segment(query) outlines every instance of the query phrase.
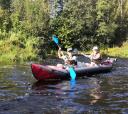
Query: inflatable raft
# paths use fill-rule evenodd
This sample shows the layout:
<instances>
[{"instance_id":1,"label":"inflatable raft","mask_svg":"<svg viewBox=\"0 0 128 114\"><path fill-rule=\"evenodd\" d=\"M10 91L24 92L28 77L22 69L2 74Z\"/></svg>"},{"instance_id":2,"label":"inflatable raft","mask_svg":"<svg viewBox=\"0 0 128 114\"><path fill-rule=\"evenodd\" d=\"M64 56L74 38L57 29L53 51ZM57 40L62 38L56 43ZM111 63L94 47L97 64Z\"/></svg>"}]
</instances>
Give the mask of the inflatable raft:
<instances>
[{"instance_id":1,"label":"inflatable raft","mask_svg":"<svg viewBox=\"0 0 128 114\"><path fill-rule=\"evenodd\" d=\"M62 67L53 66L49 65L45 66L38 64L32 64L31 66L32 72L34 76L37 80L53 79L61 79L70 78L70 71L66 69L60 68ZM112 70L113 64L113 63L115 59L111 58L109 60L105 60L107 61L100 63L102 64L98 66L88 67L78 68L74 68L75 74L76 72L76 77L79 77L86 76L99 73L110 72Z\"/></svg>"}]
</instances>

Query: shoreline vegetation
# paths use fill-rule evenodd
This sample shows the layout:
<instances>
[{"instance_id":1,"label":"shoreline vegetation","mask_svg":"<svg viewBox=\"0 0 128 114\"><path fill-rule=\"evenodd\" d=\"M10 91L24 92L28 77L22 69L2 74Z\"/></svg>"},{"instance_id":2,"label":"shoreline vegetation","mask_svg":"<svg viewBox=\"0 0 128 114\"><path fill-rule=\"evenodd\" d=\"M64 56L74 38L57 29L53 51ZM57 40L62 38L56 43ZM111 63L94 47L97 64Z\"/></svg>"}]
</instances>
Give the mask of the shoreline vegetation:
<instances>
[{"instance_id":1,"label":"shoreline vegetation","mask_svg":"<svg viewBox=\"0 0 128 114\"><path fill-rule=\"evenodd\" d=\"M54 49L49 49L48 51L48 47L44 46L45 47L40 47L39 44L37 46L38 41L39 43L40 38L34 37L32 37L25 39L26 36L20 33L17 34L12 32L10 35L5 35L11 38L4 38L4 40L0 40L0 61L13 61L11 62L18 61L38 61L47 58L58 58L57 53L58 48ZM116 46L116 47L104 49L100 49L100 53L103 55L116 57L123 58L128 58L128 41L125 41L121 47ZM92 53L92 51L84 51L82 52L88 53ZM66 51L63 52L66 54ZM40 42L40 44L42 43L44 42ZM48 44L47 46L49 46ZM39 47L41 48L38 48Z\"/></svg>"},{"instance_id":2,"label":"shoreline vegetation","mask_svg":"<svg viewBox=\"0 0 128 114\"><path fill-rule=\"evenodd\" d=\"M87 53L92 53L92 46L98 46L99 50L101 54L106 54L107 56L111 56L124 58L128 58L128 53L127 49L128 39L128 0L120 0L122 1L116 0L89 0L85 2L85 0L1 0L0 3L0 61L38 61L42 59L49 58L57 58L57 52L58 48L54 41L52 40L52 36L57 38L59 42L59 45L66 54L66 48L72 47L73 49L76 48L80 51Z\"/></svg>"},{"instance_id":3,"label":"shoreline vegetation","mask_svg":"<svg viewBox=\"0 0 128 114\"><path fill-rule=\"evenodd\" d=\"M107 56L111 56L121 58L128 58L128 41L126 41L126 43L125 41L121 47L115 46L117 47L110 48L103 50L100 51L101 53L107 55Z\"/></svg>"}]
</instances>

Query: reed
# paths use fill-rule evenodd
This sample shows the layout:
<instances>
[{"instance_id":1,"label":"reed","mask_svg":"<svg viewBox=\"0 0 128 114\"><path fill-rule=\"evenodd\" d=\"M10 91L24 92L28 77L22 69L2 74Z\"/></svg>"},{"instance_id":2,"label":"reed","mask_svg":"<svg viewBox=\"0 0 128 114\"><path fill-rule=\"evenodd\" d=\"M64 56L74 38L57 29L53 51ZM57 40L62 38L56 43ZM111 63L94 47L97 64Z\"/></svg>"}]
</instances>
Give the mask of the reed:
<instances>
[{"instance_id":1,"label":"reed","mask_svg":"<svg viewBox=\"0 0 128 114\"><path fill-rule=\"evenodd\" d=\"M34 42L35 43L38 44L38 41L36 41L36 38L32 37L26 38L26 35L23 35L20 33L17 34L13 32L11 32L7 34L5 38L0 40L0 61L25 61L34 60L38 60L40 59L37 53L38 53L38 49L33 47Z\"/></svg>"},{"instance_id":2,"label":"reed","mask_svg":"<svg viewBox=\"0 0 128 114\"><path fill-rule=\"evenodd\" d=\"M107 54L106 55L115 57L124 58L128 58L128 41L126 41L126 43L125 41L121 47L116 47L118 46L111 48L106 48L108 49L104 50L99 51L103 54Z\"/></svg>"}]
</instances>

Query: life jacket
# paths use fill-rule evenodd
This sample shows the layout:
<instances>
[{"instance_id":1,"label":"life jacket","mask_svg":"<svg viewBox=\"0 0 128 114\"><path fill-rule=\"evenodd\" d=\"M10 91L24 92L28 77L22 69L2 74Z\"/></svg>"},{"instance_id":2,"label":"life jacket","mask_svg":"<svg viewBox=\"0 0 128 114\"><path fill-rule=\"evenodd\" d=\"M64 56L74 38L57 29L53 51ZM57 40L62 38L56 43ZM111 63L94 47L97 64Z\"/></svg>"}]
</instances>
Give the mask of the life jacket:
<instances>
[{"instance_id":1,"label":"life jacket","mask_svg":"<svg viewBox=\"0 0 128 114\"><path fill-rule=\"evenodd\" d=\"M96 59L92 59L91 62L95 62L97 64L101 63L102 57L101 55L100 58ZM98 55L97 54L100 54L99 53L95 54L95 56L93 53L92 58L94 58Z\"/></svg>"},{"instance_id":2,"label":"life jacket","mask_svg":"<svg viewBox=\"0 0 128 114\"><path fill-rule=\"evenodd\" d=\"M74 57L67 57L68 59L68 61L64 61L64 64L67 65L77 65L77 61L73 60L70 60Z\"/></svg>"}]
</instances>

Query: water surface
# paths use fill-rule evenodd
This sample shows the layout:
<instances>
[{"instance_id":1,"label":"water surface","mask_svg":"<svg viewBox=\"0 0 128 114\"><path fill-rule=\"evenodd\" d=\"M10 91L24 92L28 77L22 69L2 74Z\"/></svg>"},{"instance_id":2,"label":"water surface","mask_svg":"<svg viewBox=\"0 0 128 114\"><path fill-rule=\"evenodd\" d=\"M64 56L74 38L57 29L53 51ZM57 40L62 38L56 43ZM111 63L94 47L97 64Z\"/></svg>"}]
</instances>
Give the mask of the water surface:
<instances>
[{"instance_id":1,"label":"water surface","mask_svg":"<svg viewBox=\"0 0 128 114\"><path fill-rule=\"evenodd\" d=\"M69 114L79 113L128 113L128 59L122 59L118 58L116 63L114 63L114 66L112 71L108 73L105 73L94 75L90 77L77 78L73 84L70 79L66 80L54 80L38 81L34 78L32 74L30 65L33 63L37 63L46 65L49 64L54 65L61 61L53 59L42 60L41 62L26 62L22 63L12 62L1 62L0 67L0 114L13 114L18 113L26 114L31 113L35 114L50 113L71 113ZM80 60L82 61L81 57Z\"/></svg>"}]
</instances>

